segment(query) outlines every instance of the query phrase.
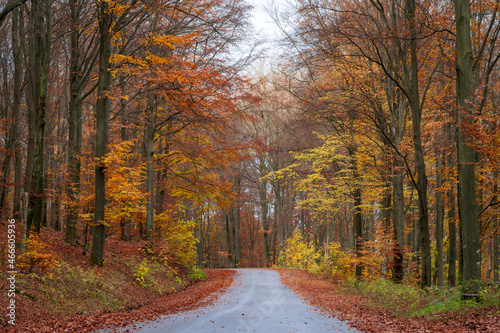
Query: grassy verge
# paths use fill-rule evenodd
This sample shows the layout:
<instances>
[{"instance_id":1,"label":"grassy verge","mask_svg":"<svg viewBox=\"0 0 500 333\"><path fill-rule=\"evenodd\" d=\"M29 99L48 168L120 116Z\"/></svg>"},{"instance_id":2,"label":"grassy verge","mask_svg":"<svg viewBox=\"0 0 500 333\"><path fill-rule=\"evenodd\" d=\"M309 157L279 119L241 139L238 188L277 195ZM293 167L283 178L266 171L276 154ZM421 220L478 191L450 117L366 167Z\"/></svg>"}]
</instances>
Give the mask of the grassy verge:
<instances>
[{"instance_id":1,"label":"grassy verge","mask_svg":"<svg viewBox=\"0 0 500 333\"><path fill-rule=\"evenodd\" d=\"M282 282L302 297L310 304L318 307L327 314L348 322L350 326L364 332L399 332L403 333L426 332L500 332L500 308L497 288L491 287L485 287L482 303L461 302L459 290L451 288L432 289L425 291L410 285L396 285L388 281L361 282L357 283L353 280L344 280L327 278L304 271L288 269L278 269Z\"/></svg>"},{"instance_id":2,"label":"grassy verge","mask_svg":"<svg viewBox=\"0 0 500 333\"><path fill-rule=\"evenodd\" d=\"M104 267L94 267L89 263L88 254L82 254L82 248L74 247L64 242L64 233L44 229L36 247L29 255L19 256L19 268L16 277L16 322L21 323L35 322L50 318L60 319L75 315L91 315L136 309L160 297L183 290L196 281L203 280L206 276L204 272L198 269L190 269L176 265L170 259L150 251L144 251L144 244L138 242L134 243L115 240L108 240ZM0 274L1 289L6 290L6 269L1 269ZM0 315L0 328L8 325L5 310ZM6 293L0 293L0 303L5 305L9 301Z\"/></svg>"},{"instance_id":3,"label":"grassy verge","mask_svg":"<svg viewBox=\"0 0 500 333\"><path fill-rule=\"evenodd\" d=\"M485 286L482 290L481 301L469 300L465 301L461 299L461 293L459 288L444 287L424 289L424 290L412 285L394 283L388 280L379 280L368 282L359 282L352 279L350 279L340 284L342 293L361 296L367 300L367 305L376 308L390 310L397 316L420 316L436 314L467 309L481 309L500 308L500 287L496 286Z\"/></svg>"}]
</instances>

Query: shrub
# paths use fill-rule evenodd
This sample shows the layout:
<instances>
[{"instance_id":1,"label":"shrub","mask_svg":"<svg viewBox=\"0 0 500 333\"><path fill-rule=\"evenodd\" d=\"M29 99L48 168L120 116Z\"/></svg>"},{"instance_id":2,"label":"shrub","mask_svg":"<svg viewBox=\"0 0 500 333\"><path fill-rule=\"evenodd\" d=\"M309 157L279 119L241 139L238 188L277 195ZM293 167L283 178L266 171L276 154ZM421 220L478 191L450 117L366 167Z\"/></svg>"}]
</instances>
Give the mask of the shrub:
<instances>
[{"instance_id":1,"label":"shrub","mask_svg":"<svg viewBox=\"0 0 500 333\"><path fill-rule=\"evenodd\" d=\"M488 286L484 286L481 292L482 300L484 306L489 307L496 307L500 308L500 285L496 284L498 285Z\"/></svg>"},{"instance_id":2,"label":"shrub","mask_svg":"<svg viewBox=\"0 0 500 333\"><path fill-rule=\"evenodd\" d=\"M54 276L50 278L42 278L46 282L43 284L44 294L48 296L48 301L54 304L53 309L55 313L67 312L71 311L73 313L78 312L85 313L103 309L117 309L122 308L124 301L119 295L113 282L98 273L95 268L90 268L86 269L79 267L72 267L66 263L62 262L60 266L54 270Z\"/></svg>"},{"instance_id":3,"label":"shrub","mask_svg":"<svg viewBox=\"0 0 500 333\"><path fill-rule=\"evenodd\" d=\"M356 260L354 256L350 253L342 250L340 244L336 242L331 242L328 248L327 256L324 256L321 261L320 266L318 272L326 276L336 278L345 279L354 276L354 268L356 264Z\"/></svg>"},{"instance_id":4,"label":"shrub","mask_svg":"<svg viewBox=\"0 0 500 333\"><path fill-rule=\"evenodd\" d=\"M147 260L145 258L140 264L134 275L135 276L137 281L139 282L141 286L146 287L146 278L148 277L150 269L149 268L147 264Z\"/></svg>"},{"instance_id":5,"label":"shrub","mask_svg":"<svg viewBox=\"0 0 500 333\"><path fill-rule=\"evenodd\" d=\"M29 238L26 242L26 249L18 258L18 267L23 271L30 273L38 272L41 273L51 275L51 271L58 266L57 256L49 250L49 245L42 240L39 234L32 232Z\"/></svg>"},{"instance_id":6,"label":"shrub","mask_svg":"<svg viewBox=\"0 0 500 333\"><path fill-rule=\"evenodd\" d=\"M191 280L198 281L206 279L206 273L204 272L200 269L196 267L193 267L191 271L192 272L188 274L188 278Z\"/></svg>"},{"instance_id":7,"label":"shrub","mask_svg":"<svg viewBox=\"0 0 500 333\"><path fill-rule=\"evenodd\" d=\"M281 258L283 262L281 264L282 266L290 268L303 269L315 269L317 265L317 262L321 254L316 250L314 245L310 242L305 241L302 236L299 229L296 229L293 233L292 237L287 240L286 241L284 254Z\"/></svg>"}]
</instances>

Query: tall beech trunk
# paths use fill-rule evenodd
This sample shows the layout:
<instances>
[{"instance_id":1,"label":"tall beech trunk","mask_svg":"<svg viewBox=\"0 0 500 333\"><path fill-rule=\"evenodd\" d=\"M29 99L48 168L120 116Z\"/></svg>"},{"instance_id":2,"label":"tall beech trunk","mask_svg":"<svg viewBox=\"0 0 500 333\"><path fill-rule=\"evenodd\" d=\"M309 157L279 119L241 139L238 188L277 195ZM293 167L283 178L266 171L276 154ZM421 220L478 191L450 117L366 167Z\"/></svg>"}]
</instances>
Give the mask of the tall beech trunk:
<instances>
[{"instance_id":1,"label":"tall beech trunk","mask_svg":"<svg viewBox=\"0 0 500 333\"><path fill-rule=\"evenodd\" d=\"M43 218L44 192L44 150L45 128L45 118L47 103L48 74L50 66L50 54L52 30L51 0L32 0L31 16L32 20L31 26L33 39L31 43L30 51L31 57L30 65L31 69L31 92L34 122L34 144L33 169L32 171L29 194L29 210L27 224L28 233L32 227L34 232L39 233Z\"/></svg>"},{"instance_id":2,"label":"tall beech trunk","mask_svg":"<svg viewBox=\"0 0 500 333\"><path fill-rule=\"evenodd\" d=\"M70 5L72 30L70 36L70 72L69 77L70 81L69 120L68 147L68 168L69 180L67 188L67 192L69 203L67 208L68 212L66 219L66 231L65 240L70 244L74 245L78 235L78 211L76 199L80 191L80 179L81 163L79 157L82 151L82 74L79 68L80 59L79 54L79 38L80 32L78 28L80 22L79 18L81 5L79 0L71 0Z\"/></svg>"},{"instance_id":3,"label":"tall beech trunk","mask_svg":"<svg viewBox=\"0 0 500 333\"><path fill-rule=\"evenodd\" d=\"M410 73L409 100L412 118L413 142L415 153L415 161L417 178L415 186L418 193L418 200L419 218L418 223L420 242L421 280L421 287L431 287L432 279L431 255L428 211L427 180L421 131L421 125L422 111L420 103L418 75L417 38L415 23L415 0L407 0L406 3L408 14L408 21L410 32Z\"/></svg>"},{"instance_id":4,"label":"tall beech trunk","mask_svg":"<svg viewBox=\"0 0 500 333\"><path fill-rule=\"evenodd\" d=\"M456 85L459 126L458 131L458 160L459 168L458 172L459 182L459 209L461 236L461 244L463 255L463 292L474 293L479 292L480 287L479 283L481 274L480 268L481 262L479 236L478 207L476 197L476 182L475 167L476 157L475 150L468 143L461 125L471 121L468 116L473 112L471 104L473 99L472 52L470 18L470 5L469 0L454 0L456 27L456 68L457 76Z\"/></svg>"},{"instance_id":5,"label":"tall beech trunk","mask_svg":"<svg viewBox=\"0 0 500 333\"><path fill-rule=\"evenodd\" d=\"M94 217L93 240L90 261L95 265L103 265L103 259L105 240L105 206L106 202L105 189L105 167L102 161L107 149L109 125L110 105L110 101L108 94L112 84L112 78L110 70L111 42L111 36L112 14L109 9L109 2L98 2L99 6L99 11L98 18L100 39L99 50L98 86L96 108L96 140L95 155L97 162L95 169L95 198Z\"/></svg>"}]
</instances>

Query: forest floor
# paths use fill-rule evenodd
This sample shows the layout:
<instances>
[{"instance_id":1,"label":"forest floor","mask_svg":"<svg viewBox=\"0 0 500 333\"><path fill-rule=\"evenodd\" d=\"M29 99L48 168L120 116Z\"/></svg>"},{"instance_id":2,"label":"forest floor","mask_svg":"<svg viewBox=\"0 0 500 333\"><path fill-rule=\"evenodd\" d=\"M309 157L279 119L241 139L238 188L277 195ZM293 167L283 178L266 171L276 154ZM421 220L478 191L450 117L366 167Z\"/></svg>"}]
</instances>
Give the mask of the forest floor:
<instances>
[{"instance_id":1,"label":"forest floor","mask_svg":"<svg viewBox=\"0 0 500 333\"><path fill-rule=\"evenodd\" d=\"M153 254L144 250L145 242L127 242L109 239L106 243L105 265L101 267L93 267L89 261L89 254L82 255L82 247L75 247L64 242L64 233L46 229L42 229L37 259L44 258L45 266L37 263L30 271L29 267L20 270L16 278L16 326L8 325L4 306L8 301L5 268L0 273L0 303L4 309L0 313L0 332L89 332L102 328L120 327L157 318L162 315L180 312L210 304L231 284L235 270L206 270L206 279L199 281L192 280L184 269L159 263ZM57 264L50 268L51 259L57 259ZM141 266L149 269L141 271ZM137 279L142 276L142 281Z\"/></svg>"},{"instance_id":2,"label":"forest floor","mask_svg":"<svg viewBox=\"0 0 500 333\"><path fill-rule=\"evenodd\" d=\"M336 283L305 271L284 269L279 269L282 283L304 298L310 304L318 307L324 312L345 321L349 322L349 326L363 332L463 332L500 332L500 308L493 307L489 308L472 308L427 315L414 316L402 315L403 308L388 308L377 302L373 302L368 298L343 293L344 288L342 284Z\"/></svg>"}]
</instances>

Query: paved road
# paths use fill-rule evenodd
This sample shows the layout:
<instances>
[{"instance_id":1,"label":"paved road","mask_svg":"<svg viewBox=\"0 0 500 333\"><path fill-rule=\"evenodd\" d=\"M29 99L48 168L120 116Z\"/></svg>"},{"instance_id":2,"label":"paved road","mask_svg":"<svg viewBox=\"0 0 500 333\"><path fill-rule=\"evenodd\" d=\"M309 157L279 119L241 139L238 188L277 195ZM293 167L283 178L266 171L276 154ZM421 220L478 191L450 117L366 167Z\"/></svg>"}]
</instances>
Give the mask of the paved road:
<instances>
[{"instance_id":1,"label":"paved road","mask_svg":"<svg viewBox=\"0 0 500 333\"><path fill-rule=\"evenodd\" d=\"M334 318L327 317L308 305L281 283L279 275L276 271L257 269L238 269L233 284L219 300L216 305L179 314L164 316L159 320L147 323L133 332L152 333L168 332L179 333L197 333L254 332L258 333L291 332L307 333L332 332L360 332L349 328L346 324Z\"/></svg>"}]
</instances>

